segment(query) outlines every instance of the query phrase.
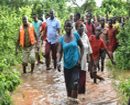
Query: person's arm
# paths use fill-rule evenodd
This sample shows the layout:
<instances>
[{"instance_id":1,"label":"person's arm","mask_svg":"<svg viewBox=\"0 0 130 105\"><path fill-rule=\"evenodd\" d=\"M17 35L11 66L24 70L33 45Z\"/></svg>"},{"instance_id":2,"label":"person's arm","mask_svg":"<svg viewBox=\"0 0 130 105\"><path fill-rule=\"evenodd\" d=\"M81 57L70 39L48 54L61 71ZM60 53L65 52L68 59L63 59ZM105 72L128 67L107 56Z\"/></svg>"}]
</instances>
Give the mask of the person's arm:
<instances>
[{"instance_id":1,"label":"person's arm","mask_svg":"<svg viewBox=\"0 0 130 105\"><path fill-rule=\"evenodd\" d=\"M15 54L17 57L18 52L17 51L20 41L20 32L19 34L16 46Z\"/></svg>"},{"instance_id":2,"label":"person's arm","mask_svg":"<svg viewBox=\"0 0 130 105\"><path fill-rule=\"evenodd\" d=\"M45 31L42 37L41 36L42 43L46 35L47 31L47 27L46 26Z\"/></svg>"},{"instance_id":3,"label":"person's arm","mask_svg":"<svg viewBox=\"0 0 130 105\"><path fill-rule=\"evenodd\" d=\"M83 24L84 28L84 32L87 33L87 29L85 25L86 24Z\"/></svg>"},{"instance_id":4,"label":"person's arm","mask_svg":"<svg viewBox=\"0 0 130 105\"><path fill-rule=\"evenodd\" d=\"M59 73L61 70L61 62L60 64L61 60L63 54L63 50L62 45L63 44L59 43L59 51L57 61L57 66Z\"/></svg>"},{"instance_id":5,"label":"person's arm","mask_svg":"<svg viewBox=\"0 0 130 105\"><path fill-rule=\"evenodd\" d=\"M61 35L61 28L60 30L61 26L59 21L58 20L56 25L57 29L58 35L57 43L58 45L58 41Z\"/></svg>"},{"instance_id":6,"label":"person's arm","mask_svg":"<svg viewBox=\"0 0 130 105\"><path fill-rule=\"evenodd\" d=\"M109 29L107 32L107 42L105 43L106 45L106 47L109 42Z\"/></svg>"},{"instance_id":7,"label":"person's arm","mask_svg":"<svg viewBox=\"0 0 130 105\"><path fill-rule=\"evenodd\" d=\"M103 40L100 41L102 42L100 48L104 49L107 54L111 60L112 64L116 64L113 60L109 53L105 44Z\"/></svg>"},{"instance_id":8,"label":"person's arm","mask_svg":"<svg viewBox=\"0 0 130 105\"><path fill-rule=\"evenodd\" d=\"M61 35L61 28L60 30L61 26L59 21L58 20L56 25L57 29L58 35L57 43L58 45L58 41Z\"/></svg>"},{"instance_id":9,"label":"person's arm","mask_svg":"<svg viewBox=\"0 0 130 105\"><path fill-rule=\"evenodd\" d=\"M44 23L43 22L42 27L40 32L41 40L42 40L42 44L43 44L43 40L42 39L44 39L42 34L42 37L41 35L42 31L45 31L44 27ZM44 33L43 32L43 34L44 34Z\"/></svg>"},{"instance_id":10,"label":"person's arm","mask_svg":"<svg viewBox=\"0 0 130 105\"><path fill-rule=\"evenodd\" d=\"M89 39L87 40L88 48L88 53L90 57L92 62L94 61L94 59L92 53L92 49L90 44ZM88 38L88 36L86 37ZM91 39L91 38L90 37L90 39Z\"/></svg>"},{"instance_id":11,"label":"person's arm","mask_svg":"<svg viewBox=\"0 0 130 105\"><path fill-rule=\"evenodd\" d=\"M105 50L107 54L111 60L112 64L116 64L110 55L107 49L105 49Z\"/></svg>"},{"instance_id":12,"label":"person's arm","mask_svg":"<svg viewBox=\"0 0 130 105\"><path fill-rule=\"evenodd\" d=\"M57 29L58 35L58 40L56 41L58 41L61 35L60 28Z\"/></svg>"},{"instance_id":13,"label":"person's arm","mask_svg":"<svg viewBox=\"0 0 130 105\"><path fill-rule=\"evenodd\" d=\"M80 38L78 42L78 46L79 46L81 50L80 51L80 58L77 63L77 64L75 65L80 66L81 61L84 53L84 49L81 39Z\"/></svg>"},{"instance_id":14,"label":"person's arm","mask_svg":"<svg viewBox=\"0 0 130 105\"><path fill-rule=\"evenodd\" d=\"M39 38L41 35L42 30L43 32L43 25L41 20L40 22L40 29L41 29L39 33Z\"/></svg>"},{"instance_id":15,"label":"person's arm","mask_svg":"<svg viewBox=\"0 0 130 105\"><path fill-rule=\"evenodd\" d=\"M94 61L94 59L92 54L93 53L89 54L92 62Z\"/></svg>"},{"instance_id":16,"label":"person's arm","mask_svg":"<svg viewBox=\"0 0 130 105\"><path fill-rule=\"evenodd\" d=\"M94 29L92 30L94 30L93 34L95 35L95 33L96 27L95 29L96 25L94 23L93 25Z\"/></svg>"},{"instance_id":17,"label":"person's arm","mask_svg":"<svg viewBox=\"0 0 130 105\"><path fill-rule=\"evenodd\" d=\"M38 50L39 48L39 36L37 35L35 29L34 31L34 36L36 40L37 44L36 48L37 47Z\"/></svg>"}]
</instances>

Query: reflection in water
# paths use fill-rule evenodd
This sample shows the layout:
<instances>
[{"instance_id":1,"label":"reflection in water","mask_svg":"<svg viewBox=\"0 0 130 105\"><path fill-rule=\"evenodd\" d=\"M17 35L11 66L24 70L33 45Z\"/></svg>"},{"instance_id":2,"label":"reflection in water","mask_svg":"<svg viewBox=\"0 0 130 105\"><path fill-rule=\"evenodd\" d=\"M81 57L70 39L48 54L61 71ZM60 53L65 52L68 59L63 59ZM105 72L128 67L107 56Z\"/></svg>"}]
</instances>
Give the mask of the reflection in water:
<instances>
[{"instance_id":1,"label":"reflection in water","mask_svg":"<svg viewBox=\"0 0 130 105\"><path fill-rule=\"evenodd\" d=\"M44 65L40 65L34 68L36 68L32 77L30 73L24 74L23 75L22 73L21 78L23 82L21 87L20 85L15 92L12 95L13 104L16 105L69 105L67 102L67 96L65 87L64 78L63 72L60 72L52 70L46 71L48 70L44 70ZM113 89L111 85L111 79L107 77L107 73L106 69L104 73L99 72L98 74L105 78L107 80L100 82L98 80L98 84L93 84L93 80L91 80L87 72L86 89L86 94L82 95L80 95L77 97L81 100L82 104L83 105L118 105L117 100L118 102L118 99L116 95L116 93ZM17 66L16 69L22 71L21 66ZM29 67L28 69L30 69Z\"/></svg>"}]
</instances>

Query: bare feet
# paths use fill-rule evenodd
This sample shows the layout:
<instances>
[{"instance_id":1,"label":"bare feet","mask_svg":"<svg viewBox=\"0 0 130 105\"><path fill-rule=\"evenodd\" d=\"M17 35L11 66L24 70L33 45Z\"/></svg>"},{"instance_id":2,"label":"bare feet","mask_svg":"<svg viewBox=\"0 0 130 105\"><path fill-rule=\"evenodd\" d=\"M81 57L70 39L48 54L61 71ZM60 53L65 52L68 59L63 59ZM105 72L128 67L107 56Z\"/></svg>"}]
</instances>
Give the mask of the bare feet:
<instances>
[{"instance_id":1,"label":"bare feet","mask_svg":"<svg viewBox=\"0 0 130 105\"><path fill-rule=\"evenodd\" d=\"M51 70L52 68L51 67L47 67L46 70Z\"/></svg>"},{"instance_id":2,"label":"bare feet","mask_svg":"<svg viewBox=\"0 0 130 105\"><path fill-rule=\"evenodd\" d=\"M39 63L44 64L44 62L43 61L39 61Z\"/></svg>"}]
</instances>

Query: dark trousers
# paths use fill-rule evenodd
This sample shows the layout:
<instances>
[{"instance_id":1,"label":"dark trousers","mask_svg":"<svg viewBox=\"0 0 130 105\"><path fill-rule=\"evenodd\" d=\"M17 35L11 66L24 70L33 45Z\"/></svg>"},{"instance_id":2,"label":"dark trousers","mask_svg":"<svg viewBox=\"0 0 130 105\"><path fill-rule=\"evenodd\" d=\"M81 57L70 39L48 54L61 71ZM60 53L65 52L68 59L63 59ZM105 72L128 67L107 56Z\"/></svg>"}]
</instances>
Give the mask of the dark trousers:
<instances>
[{"instance_id":1,"label":"dark trousers","mask_svg":"<svg viewBox=\"0 0 130 105\"><path fill-rule=\"evenodd\" d=\"M48 68L50 64L50 51L52 51L52 58L55 62L56 61L57 55L57 44L56 43L52 44L47 41L46 42L45 51L46 55L45 56L46 60L46 64Z\"/></svg>"},{"instance_id":2,"label":"dark trousers","mask_svg":"<svg viewBox=\"0 0 130 105\"><path fill-rule=\"evenodd\" d=\"M80 75L80 67L76 66L70 69L64 68L64 75L66 87L68 93L71 94L71 91L74 90L78 90L79 83Z\"/></svg>"},{"instance_id":3,"label":"dark trousers","mask_svg":"<svg viewBox=\"0 0 130 105\"><path fill-rule=\"evenodd\" d=\"M86 83L86 71L81 70L80 72L80 76L79 89L78 93L80 94L84 94L85 93Z\"/></svg>"}]
</instances>

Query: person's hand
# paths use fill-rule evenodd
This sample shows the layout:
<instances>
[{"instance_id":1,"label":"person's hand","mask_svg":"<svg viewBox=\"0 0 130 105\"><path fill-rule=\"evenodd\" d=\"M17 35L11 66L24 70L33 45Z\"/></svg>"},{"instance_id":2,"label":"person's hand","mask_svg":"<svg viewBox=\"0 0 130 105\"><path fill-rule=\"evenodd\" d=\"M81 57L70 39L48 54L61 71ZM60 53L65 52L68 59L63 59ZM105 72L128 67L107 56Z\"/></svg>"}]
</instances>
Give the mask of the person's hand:
<instances>
[{"instance_id":1,"label":"person's hand","mask_svg":"<svg viewBox=\"0 0 130 105\"><path fill-rule=\"evenodd\" d=\"M92 64L93 66L94 64L94 60L91 60Z\"/></svg>"},{"instance_id":2,"label":"person's hand","mask_svg":"<svg viewBox=\"0 0 130 105\"><path fill-rule=\"evenodd\" d=\"M56 46L58 46L58 42L59 43L57 39L56 44Z\"/></svg>"},{"instance_id":3,"label":"person's hand","mask_svg":"<svg viewBox=\"0 0 130 105\"><path fill-rule=\"evenodd\" d=\"M116 65L116 63L113 59L112 62L112 64Z\"/></svg>"},{"instance_id":4,"label":"person's hand","mask_svg":"<svg viewBox=\"0 0 130 105\"><path fill-rule=\"evenodd\" d=\"M41 35L41 31L39 34L39 38Z\"/></svg>"},{"instance_id":5,"label":"person's hand","mask_svg":"<svg viewBox=\"0 0 130 105\"><path fill-rule=\"evenodd\" d=\"M59 64L61 63L57 64L58 71L61 72L61 64Z\"/></svg>"},{"instance_id":6,"label":"person's hand","mask_svg":"<svg viewBox=\"0 0 130 105\"><path fill-rule=\"evenodd\" d=\"M39 53L39 47L36 47L37 51L36 49L36 52Z\"/></svg>"},{"instance_id":7,"label":"person's hand","mask_svg":"<svg viewBox=\"0 0 130 105\"><path fill-rule=\"evenodd\" d=\"M117 28L115 27L117 26L113 27L113 32L115 33Z\"/></svg>"},{"instance_id":8,"label":"person's hand","mask_svg":"<svg viewBox=\"0 0 130 105\"><path fill-rule=\"evenodd\" d=\"M80 59L79 61L78 59L76 66L79 66L80 68L81 63Z\"/></svg>"},{"instance_id":9,"label":"person's hand","mask_svg":"<svg viewBox=\"0 0 130 105\"><path fill-rule=\"evenodd\" d=\"M42 46L43 44L43 40L41 44Z\"/></svg>"},{"instance_id":10,"label":"person's hand","mask_svg":"<svg viewBox=\"0 0 130 105\"><path fill-rule=\"evenodd\" d=\"M38 50L40 47L38 42L36 46Z\"/></svg>"},{"instance_id":11,"label":"person's hand","mask_svg":"<svg viewBox=\"0 0 130 105\"><path fill-rule=\"evenodd\" d=\"M16 49L15 53L16 57L18 53Z\"/></svg>"},{"instance_id":12,"label":"person's hand","mask_svg":"<svg viewBox=\"0 0 130 105\"><path fill-rule=\"evenodd\" d=\"M44 36L42 34L41 38L42 42L44 40Z\"/></svg>"}]
</instances>

